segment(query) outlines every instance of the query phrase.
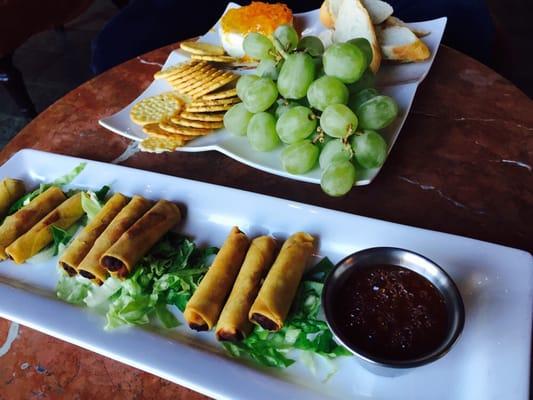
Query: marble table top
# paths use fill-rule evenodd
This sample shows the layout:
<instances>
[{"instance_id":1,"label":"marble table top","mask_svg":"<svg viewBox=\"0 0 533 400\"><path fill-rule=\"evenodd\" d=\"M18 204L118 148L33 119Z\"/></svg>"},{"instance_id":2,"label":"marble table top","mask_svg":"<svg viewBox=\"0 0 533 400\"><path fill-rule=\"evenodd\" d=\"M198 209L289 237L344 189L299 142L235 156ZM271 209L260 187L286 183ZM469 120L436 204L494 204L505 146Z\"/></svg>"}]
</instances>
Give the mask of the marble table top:
<instances>
[{"instance_id":1,"label":"marble table top","mask_svg":"<svg viewBox=\"0 0 533 400\"><path fill-rule=\"evenodd\" d=\"M131 151L131 142L100 127L97 120L116 112L132 101L151 81L175 44L133 59L98 76L68 94L47 109L22 130L0 153L0 163L22 148L31 148L107 162L116 162L133 167L247 190L404 224L466 236L533 251L533 101L500 75L465 55L446 47L440 49L429 75L419 88L411 112L383 169L371 185L354 188L345 198L330 198L323 194L319 186L286 179L253 169L216 152L150 154ZM202 399L206 397L185 388L0 318L0 400L41 398L60 399Z\"/></svg>"}]
</instances>

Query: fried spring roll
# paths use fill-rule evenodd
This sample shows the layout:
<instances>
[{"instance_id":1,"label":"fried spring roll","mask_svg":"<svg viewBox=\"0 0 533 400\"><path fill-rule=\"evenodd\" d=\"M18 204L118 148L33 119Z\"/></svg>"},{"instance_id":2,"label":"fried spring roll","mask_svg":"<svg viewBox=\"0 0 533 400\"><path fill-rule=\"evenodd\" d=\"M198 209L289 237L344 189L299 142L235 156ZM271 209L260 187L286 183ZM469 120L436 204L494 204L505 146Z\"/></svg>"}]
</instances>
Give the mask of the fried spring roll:
<instances>
[{"instance_id":1,"label":"fried spring roll","mask_svg":"<svg viewBox=\"0 0 533 400\"><path fill-rule=\"evenodd\" d=\"M249 245L249 240L247 236L236 227L233 227L227 238L214 260L212 265L202 280L199 286L187 304L184 312L184 316L190 328L198 331L209 330L215 325L241 266Z\"/></svg>"},{"instance_id":2,"label":"fried spring roll","mask_svg":"<svg viewBox=\"0 0 533 400\"><path fill-rule=\"evenodd\" d=\"M7 259L6 248L22 235L28 231L51 211L67 199L63 192L57 187L51 187L35 198L28 204L13 214L6 218L0 228L0 260Z\"/></svg>"},{"instance_id":3,"label":"fried spring roll","mask_svg":"<svg viewBox=\"0 0 533 400\"><path fill-rule=\"evenodd\" d=\"M104 253L100 259L100 265L120 278L125 278L134 268L139 260L171 229L181 220L181 214L179 209L174 203L164 200L160 200L149 210L134 224Z\"/></svg>"},{"instance_id":4,"label":"fried spring roll","mask_svg":"<svg viewBox=\"0 0 533 400\"><path fill-rule=\"evenodd\" d=\"M81 205L81 193L77 193L63 202L49 213L28 231L6 248L6 254L18 264L22 263L40 251L53 240L52 232L50 228L53 225L62 229L67 229L83 216L84 212Z\"/></svg>"},{"instance_id":5,"label":"fried spring roll","mask_svg":"<svg viewBox=\"0 0 533 400\"><path fill-rule=\"evenodd\" d=\"M4 178L0 183L0 218L7 214L10 206L18 199L22 197L25 193L25 186L23 181L9 178Z\"/></svg>"},{"instance_id":6,"label":"fried spring roll","mask_svg":"<svg viewBox=\"0 0 533 400\"><path fill-rule=\"evenodd\" d=\"M277 245L276 241L271 236L261 236L252 241L229 297L220 315L217 325L216 335L218 340L224 341L238 341L243 339L248 335L251 330L252 326L248 319L248 314L252 305L258 293L261 281L266 274L273 262Z\"/></svg>"},{"instance_id":7,"label":"fried spring roll","mask_svg":"<svg viewBox=\"0 0 533 400\"><path fill-rule=\"evenodd\" d=\"M77 274L78 266L90 250L95 242L117 214L122 210L127 203L129 199L120 193L115 193L105 204L94 218L82 231L65 251L59 260L59 265L71 276Z\"/></svg>"},{"instance_id":8,"label":"fried spring roll","mask_svg":"<svg viewBox=\"0 0 533 400\"><path fill-rule=\"evenodd\" d=\"M314 238L310 235L303 232L299 232L288 238L283 245L278 256L268 274L250 310L249 315L250 321L257 324L266 330L277 331L282 328L285 319L293 301L299 284L308 261L314 249Z\"/></svg>"},{"instance_id":9,"label":"fried spring roll","mask_svg":"<svg viewBox=\"0 0 533 400\"><path fill-rule=\"evenodd\" d=\"M121 236L125 232L152 206L152 202L140 196L133 196L131 200L116 216L98 238L90 250L78 266L78 273L100 285L108 276L106 269L100 266L100 258Z\"/></svg>"}]
</instances>

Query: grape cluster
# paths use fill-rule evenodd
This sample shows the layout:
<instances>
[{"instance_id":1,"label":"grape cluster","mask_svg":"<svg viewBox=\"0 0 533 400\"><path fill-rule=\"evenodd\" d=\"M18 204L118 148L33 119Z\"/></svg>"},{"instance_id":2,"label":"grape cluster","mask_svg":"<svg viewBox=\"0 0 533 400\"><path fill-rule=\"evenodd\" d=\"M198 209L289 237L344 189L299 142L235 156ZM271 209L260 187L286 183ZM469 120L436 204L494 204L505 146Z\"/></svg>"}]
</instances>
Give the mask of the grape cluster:
<instances>
[{"instance_id":1,"label":"grape cluster","mask_svg":"<svg viewBox=\"0 0 533 400\"><path fill-rule=\"evenodd\" d=\"M313 169L318 163L322 171L321 187L329 196L341 196L349 192L357 180L357 170L381 167L387 155L387 143L377 131L384 128L394 121L398 113L398 106L392 98L382 95L374 88L374 76L369 68L373 54L369 42L363 38L356 38L344 43L336 43L325 49L320 39L313 36L307 36L300 39L291 25L280 25L270 38L258 33L249 33L244 40L244 49L247 55L260 61L254 75L243 75L238 81L236 87L237 93L242 102L233 106L224 116L224 127L236 135L246 135L252 148L257 151L272 151L282 144L281 162L285 170L292 174L303 174Z\"/></svg>"}]
</instances>

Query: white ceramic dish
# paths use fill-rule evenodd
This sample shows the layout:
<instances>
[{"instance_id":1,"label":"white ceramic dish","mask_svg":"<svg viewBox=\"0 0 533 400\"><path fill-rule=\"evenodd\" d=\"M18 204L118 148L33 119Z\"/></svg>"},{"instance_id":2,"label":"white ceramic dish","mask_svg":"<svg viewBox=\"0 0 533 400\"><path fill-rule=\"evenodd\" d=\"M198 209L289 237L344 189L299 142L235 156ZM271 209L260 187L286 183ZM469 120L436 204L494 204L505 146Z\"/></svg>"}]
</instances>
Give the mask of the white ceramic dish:
<instances>
[{"instance_id":1,"label":"white ceramic dish","mask_svg":"<svg viewBox=\"0 0 533 400\"><path fill-rule=\"evenodd\" d=\"M315 377L300 361L285 370L265 369L228 357L216 342L212 333L196 333L183 326L167 332L134 328L104 332L104 317L63 302L55 298L56 260L37 265L29 264L18 266L7 260L0 265L0 316L20 323L114 359L147 371L215 398L236 399L313 399L317 398L352 399L449 399L460 400L483 399L528 399L529 383L533 280L533 263L531 255L522 251L466 238L395 224L228 188L114 165L88 161L87 167L75 182L75 186L98 189L102 184L111 184L114 191L176 201L186 207L186 219L180 230L194 238L201 245L220 245L232 225L236 224L251 235L268 233L281 237L299 230L305 230L319 237L319 253L336 262L349 253L374 246L390 246L406 248L427 256L445 269L457 283L466 305L466 322L463 334L447 355L433 363L393 377L383 377L389 370L370 372L360 365L355 357L344 357L335 362L338 372L325 383L323 378L331 368L319 361ZM29 187L54 179L80 163L80 159L24 149L0 167L0 176L23 179Z\"/></svg>"},{"instance_id":2,"label":"white ceramic dish","mask_svg":"<svg viewBox=\"0 0 533 400\"><path fill-rule=\"evenodd\" d=\"M440 44L446 23L446 17L434 20L408 24L413 27L431 33L422 39L427 45L431 52L431 58L426 62L394 65L383 65L377 76L378 85L381 92L394 98L398 103L400 112L398 117L394 123L382 132L391 150L398 136L408 114L418 86L428 73ZM224 129L216 133L193 141L177 150L187 152L200 152L214 150L222 153L252 167L288 178L314 183L320 183L320 170L317 168L303 175L291 175L282 168L280 160L281 148L265 153L253 151L245 137L236 137ZM171 90L173 89L165 80L156 80L136 99L122 110L115 114L99 121L102 126L118 134L137 141L141 140L146 137L141 128L130 120L129 113L132 106L141 99ZM325 29L319 20L319 9L309 12L295 15L295 25L301 27L305 35L316 35ZM370 183L379 172L380 168L363 171L358 178L357 185L365 185ZM188 56L180 51L173 51L169 56L164 65L166 67L188 60ZM198 40L219 45L218 22L214 28ZM238 7L236 3L229 3L227 8Z\"/></svg>"}]
</instances>

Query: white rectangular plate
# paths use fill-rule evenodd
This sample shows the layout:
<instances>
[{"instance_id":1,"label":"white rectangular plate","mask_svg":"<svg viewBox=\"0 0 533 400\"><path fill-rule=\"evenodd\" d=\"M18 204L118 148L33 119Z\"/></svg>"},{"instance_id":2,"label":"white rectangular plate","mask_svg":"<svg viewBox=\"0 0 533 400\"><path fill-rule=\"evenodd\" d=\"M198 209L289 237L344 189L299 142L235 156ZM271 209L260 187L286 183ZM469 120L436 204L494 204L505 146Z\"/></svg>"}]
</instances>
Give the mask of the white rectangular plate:
<instances>
[{"instance_id":1,"label":"white rectangular plate","mask_svg":"<svg viewBox=\"0 0 533 400\"><path fill-rule=\"evenodd\" d=\"M446 17L433 20L409 24L410 27L431 33L422 39L431 51L431 56L427 61L418 63L382 65L377 75L377 83L381 92L394 98L399 106L399 116L391 125L382 131L388 145L389 153L398 136L408 114L418 86L428 73L439 47L446 23ZM291 175L282 168L280 160L281 148L270 152L257 152L251 148L246 138L233 135L223 128L215 133L195 140L178 149L178 151L197 152L216 150L243 163L270 173L297 180L313 183L320 183L320 171L318 167L304 175ZM146 137L141 128L132 122L129 116L130 108L141 99L165 92L173 90L171 86L165 81L160 79L155 81L136 99L122 110L111 116L99 121L100 125L118 134L134 140L139 141ZM295 25L301 27L304 35L316 35L325 30L319 19L319 9L309 12L295 15ZM380 168L361 171L356 185L365 185L370 183L379 172ZM188 56L180 51L174 51L169 56L164 64L165 68L187 60ZM201 41L220 45L220 40L218 35L219 21L214 28L199 39ZM229 3L227 8L239 7L234 3Z\"/></svg>"},{"instance_id":2,"label":"white rectangular plate","mask_svg":"<svg viewBox=\"0 0 533 400\"><path fill-rule=\"evenodd\" d=\"M76 307L56 299L54 289L57 281L56 260L37 265L27 264L18 266L7 260L0 265L0 316L4 317L217 398L238 399L310 399L327 397L337 399L373 398L380 399L528 399L530 353L533 264L531 255L525 252L471 239L400 225L223 187L124 167L89 161L87 167L75 182L76 186L96 189L105 184L128 195L139 194L153 199L164 198L181 204L186 211L186 219L180 231L193 237L200 245L221 245L232 224L236 224L251 236L269 233L281 238L297 230L305 230L319 238L319 253L336 262L351 252L375 246L396 246L419 252L441 265L457 283L466 305L466 322L463 334L447 355L431 364L391 377L377 375L363 368L354 357L343 357L334 363L339 371L327 382L321 381L328 369L320 363L316 377L299 362L284 370L264 369L226 356L212 333L196 333L183 326L166 332L136 328L126 328L108 332L104 331L104 318L85 309ZM23 179L30 187L56 178L80 163L80 159L23 149L0 168L1 176Z\"/></svg>"}]
</instances>

